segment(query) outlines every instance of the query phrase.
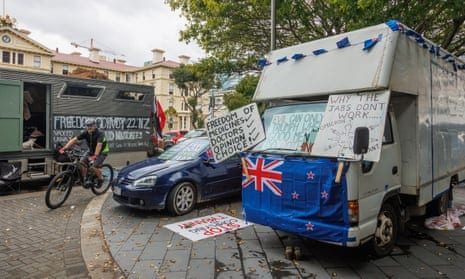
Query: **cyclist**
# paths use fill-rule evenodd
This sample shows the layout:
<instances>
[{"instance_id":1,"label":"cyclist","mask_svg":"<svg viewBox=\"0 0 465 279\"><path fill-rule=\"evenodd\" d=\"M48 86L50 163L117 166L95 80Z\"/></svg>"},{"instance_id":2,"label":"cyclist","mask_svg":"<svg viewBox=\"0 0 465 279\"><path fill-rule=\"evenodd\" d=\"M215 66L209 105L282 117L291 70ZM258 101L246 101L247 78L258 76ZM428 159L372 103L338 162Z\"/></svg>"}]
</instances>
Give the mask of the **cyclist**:
<instances>
[{"instance_id":1,"label":"cyclist","mask_svg":"<svg viewBox=\"0 0 465 279\"><path fill-rule=\"evenodd\" d=\"M83 176L85 176L86 170L86 166L88 166L90 161L94 162L92 167L96 174L98 179L98 188L103 184L103 178L101 170L102 163L106 158L109 151L109 147L106 140L104 132L98 130L95 120L89 119L85 121L86 130L76 137L74 137L63 147L58 151L63 154L65 150L71 147L79 141L85 139L89 149L83 156L81 159L82 164L81 169Z\"/></svg>"}]
</instances>

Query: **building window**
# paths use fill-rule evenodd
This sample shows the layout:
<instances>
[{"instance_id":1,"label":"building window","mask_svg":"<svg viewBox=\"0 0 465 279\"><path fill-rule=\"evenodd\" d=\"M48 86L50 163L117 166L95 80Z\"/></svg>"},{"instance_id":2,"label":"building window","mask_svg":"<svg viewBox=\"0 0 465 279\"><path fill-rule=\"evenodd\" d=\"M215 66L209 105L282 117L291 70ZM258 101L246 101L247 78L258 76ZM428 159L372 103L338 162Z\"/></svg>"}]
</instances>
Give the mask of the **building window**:
<instances>
[{"instance_id":1,"label":"building window","mask_svg":"<svg viewBox=\"0 0 465 279\"><path fill-rule=\"evenodd\" d=\"M173 107L174 103L173 99L170 98L168 102L168 107Z\"/></svg>"},{"instance_id":2,"label":"building window","mask_svg":"<svg viewBox=\"0 0 465 279\"><path fill-rule=\"evenodd\" d=\"M34 56L33 61L34 68L35 67L41 67L41 56Z\"/></svg>"},{"instance_id":3,"label":"building window","mask_svg":"<svg viewBox=\"0 0 465 279\"><path fill-rule=\"evenodd\" d=\"M121 78L120 77L120 73L116 73L115 81L120 82Z\"/></svg>"},{"instance_id":4,"label":"building window","mask_svg":"<svg viewBox=\"0 0 465 279\"><path fill-rule=\"evenodd\" d=\"M130 80L130 75L128 74L126 74L126 82L128 82L129 84Z\"/></svg>"},{"instance_id":5,"label":"building window","mask_svg":"<svg viewBox=\"0 0 465 279\"><path fill-rule=\"evenodd\" d=\"M17 56L17 64L20 65L24 65L24 54L22 53L18 53Z\"/></svg>"},{"instance_id":6,"label":"building window","mask_svg":"<svg viewBox=\"0 0 465 279\"><path fill-rule=\"evenodd\" d=\"M156 76L154 71L152 69L152 79L155 79Z\"/></svg>"},{"instance_id":7,"label":"building window","mask_svg":"<svg viewBox=\"0 0 465 279\"><path fill-rule=\"evenodd\" d=\"M10 63L10 52L6 51L3 51L2 56L2 62L5 63Z\"/></svg>"},{"instance_id":8,"label":"building window","mask_svg":"<svg viewBox=\"0 0 465 279\"><path fill-rule=\"evenodd\" d=\"M63 75L68 75L69 71L69 66L67 65L63 65L62 72Z\"/></svg>"},{"instance_id":9,"label":"building window","mask_svg":"<svg viewBox=\"0 0 465 279\"><path fill-rule=\"evenodd\" d=\"M145 72L143 72L142 75L142 80L145 81Z\"/></svg>"},{"instance_id":10,"label":"building window","mask_svg":"<svg viewBox=\"0 0 465 279\"><path fill-rule=\"evenodd\" d=\"M183 119L183 125L182 129L187 129L187 117L186 115Z\"/></svg>"},{"instance_id":11,"label":"building window","mask_svg":"<svg viewBox=\"0 0 465 279\"><path fill-rule=\"evenodd\" d=\"M174 94L174 85L175 84L171 83L169 85L169 94L172 95Z\"/></svg>"}]
</instances>

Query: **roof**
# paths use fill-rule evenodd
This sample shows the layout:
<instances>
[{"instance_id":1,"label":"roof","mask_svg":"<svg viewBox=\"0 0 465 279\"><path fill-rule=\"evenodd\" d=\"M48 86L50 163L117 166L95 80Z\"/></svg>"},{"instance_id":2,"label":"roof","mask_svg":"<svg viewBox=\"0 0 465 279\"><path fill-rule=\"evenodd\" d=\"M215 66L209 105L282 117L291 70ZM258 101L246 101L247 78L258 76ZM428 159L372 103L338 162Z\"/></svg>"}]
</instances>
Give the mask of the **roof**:
<instances>
[{"instance_id":1,"label":"roof","mask_svg":"<svg viewBox=\"0 0 465 279\"><path fill-rule=\"evenodd\" d=\"M43 53L51 56L53 55L53 51L45 46L32 39L25 33L12 27L7 27L9 26L5 27L0 27L0 32L10 32L21 38L26 41L30 44L38 48Z\"/></svg>"},{"instance_id":2,"label":"roof","mask_svg":"<svg viewBox=\"0 0 465 279\"><path fill-rule=\"evenodd\" d=\"M74 54L69 54L54 52L54 57L52 57L52 62L59 62L77 65L104 69L117 71L124 72L129 72L138 70L142 69L140 67L119 63L111 61L105 61L93 62L87 57L82 56Z\"/></svg>"}]
</instances>

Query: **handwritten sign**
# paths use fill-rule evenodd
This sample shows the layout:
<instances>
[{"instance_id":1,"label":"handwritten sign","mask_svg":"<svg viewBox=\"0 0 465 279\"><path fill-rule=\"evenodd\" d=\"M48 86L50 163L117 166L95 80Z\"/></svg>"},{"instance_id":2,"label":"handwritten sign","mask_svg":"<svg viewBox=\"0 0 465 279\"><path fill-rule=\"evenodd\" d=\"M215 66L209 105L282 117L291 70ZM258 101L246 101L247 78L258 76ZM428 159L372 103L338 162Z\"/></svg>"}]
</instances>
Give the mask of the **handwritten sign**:
<instances>
[{"instance_id":1,"label":"handwritten sign","mask_svg":"<svg viewBox=\"0 0 465 279\"><path fill-rule=\"evenodd\" d=\"M357 127L368 127L370 132L368 152L363 159L370 161L379 161L387 109L389 98L389 91L383 92L375 92L354 94L336 95L330 95L324 116L314 143L312 154L319 156L328 156L337 157L354 158L353 149L354 132Z\"/></svg>"},{"instance_id":2,"label":"handwritten sign","mask_svg":"<svg viewBox=\"0 0 465 279\"><path fill-rule=\"evenodd\" d=\"M221 213L211 215L188 220L166 225L163 226L170 230L183 236L184 237L193 241L196 241L210 237L219 235L249 226L252 223L247 223L240 219Z\"/></svg>"},{"instance_id":3,"label":"handwritten sign","mask_svg":"<svg viewBox=\"0 0 465 279\"><path fill-rule=\"evenodd\" d=\"M244 106L225 115L211 119L206 122L206 126L214 158L216 162L220 162L241 151L247 150L264 139L265 135L256 103L252 103L252 104Z\"/></svg>"},{"instance_id":4,"label":"handwritten sign","mask_svg":"<svg viewBox=\"0 0 465 279\"><path fill-rule=\"evenodd\" d=\"M85 121L88 119L93 119L96 121L98 129L104 132L108 142L111 151L115 151L138 150L142 150L148 148L150 137L150 117L135 117L113 116L103 116L99 117L80 115L54 115L53 119L52 140L54 144L59 143L64 143L73 137L78 135L81 131L85 129Z\"/></svg>"},{"instance_id":5,"label":"handwritten sign","mask_svg":"<svg viewBox=\"0 0 465 279\"><path fill-rule=\"evenodd\" d=\"M267 130L267 137L262 147L263 149L274 148L278 148L300 150L303 142L305 141L313 143L315 139L318 129L323 117L323 112L300 112L296 113L290 113L273 115L271 122Z\"/></svg>"}]
</instances>

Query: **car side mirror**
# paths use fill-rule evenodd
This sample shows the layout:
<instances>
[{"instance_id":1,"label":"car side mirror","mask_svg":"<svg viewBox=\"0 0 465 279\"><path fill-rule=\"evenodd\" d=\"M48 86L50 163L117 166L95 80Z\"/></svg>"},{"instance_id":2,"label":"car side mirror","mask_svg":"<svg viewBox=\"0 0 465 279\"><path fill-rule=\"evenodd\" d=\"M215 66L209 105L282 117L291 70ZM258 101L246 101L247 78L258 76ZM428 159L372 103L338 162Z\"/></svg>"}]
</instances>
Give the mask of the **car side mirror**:
<instances>
[{"instance_id":1,"label":"car side mirror","mask_svg":"<svg viewBox=\"0 0 465 279\"><path fill-rule=\"evenodd\" d=\"M369 142L369 129L366 127L357 127L355 130L354 140L353 147L353 152L358 155L365 154L368 152Z\"/></svg>"}]
</instances>

